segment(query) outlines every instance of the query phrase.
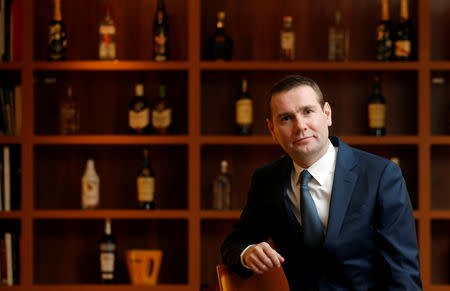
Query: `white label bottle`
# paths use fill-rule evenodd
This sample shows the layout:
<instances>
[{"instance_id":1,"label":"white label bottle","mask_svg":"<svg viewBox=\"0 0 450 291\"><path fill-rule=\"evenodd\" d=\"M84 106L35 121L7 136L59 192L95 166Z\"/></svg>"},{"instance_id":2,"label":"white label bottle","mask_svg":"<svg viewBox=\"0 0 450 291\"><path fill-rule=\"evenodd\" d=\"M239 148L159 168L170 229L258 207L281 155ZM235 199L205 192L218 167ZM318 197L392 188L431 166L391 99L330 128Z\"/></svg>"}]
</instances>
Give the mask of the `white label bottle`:
<instances>
[{"instance_id":1,"label":"white label bottle","mask_svg":"<svg viewBox=\"0 0 450 291\"><path fill-rule=\"evenodd\" d=\"M87 159L86 169L82 178L82 190L81 205L83 209L93 209L98 207L99 203L99 177L95 169L94 160L92 159Z\"/></svg>"}]
</instances>

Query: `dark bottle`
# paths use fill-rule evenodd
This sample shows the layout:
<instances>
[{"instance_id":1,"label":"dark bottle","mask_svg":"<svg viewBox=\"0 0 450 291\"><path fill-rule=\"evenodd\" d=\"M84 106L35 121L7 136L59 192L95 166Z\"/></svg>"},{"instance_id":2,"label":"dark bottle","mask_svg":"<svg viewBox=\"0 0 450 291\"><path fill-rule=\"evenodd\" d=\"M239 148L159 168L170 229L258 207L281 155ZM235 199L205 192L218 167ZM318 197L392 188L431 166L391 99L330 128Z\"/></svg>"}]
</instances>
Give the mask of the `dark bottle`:
<instances>
[{"instance_id":1,"label":"dark bottle","mask_svg":"<svg viewBox=\"0 0 450 291\"><path fill-rule=\"evenodd\" d=\"M49 26L48 47L48 60L52 61L56 61L65 60L67 57L66 53L67 43L67 39L65 26L62 20L60 0L54 0L54 14L53 18L50 22Z\"/></svg>"},{"instance_id":2,"label":"dark bottle","mask_svg":"<svg viewBox=\"0 0 450 291\"><path fill-rule=\"evenodd\" d=\"M115 238L111 232L111 220L106 218L105 223L105 231L101 238L99 242L100 266L101 282L105 284L110 284L115 282L116 259L117 257L117 242Z\"/></svg>"},{"instance_id":3,"label":"dark bottle","mask_svg":"<svg viewBox=\"0 0 450 291\"><path fill-rule=\"evenodd\" d=\"M162 62L168 60L168 20L164 5L164 0L158 0L158 4L154 20L153 35L153 57L154 61Z\"/></svg>"},{"instance_id":4,"label":"dark bottle","mask_svg":"<svg viewBox=\"0 0 450 291\"><path fill-rule=\"evenodd\" d=\"M242 84L241 93L236 96L235 107L235 130L236 134L241 135L252 135L253 119L253 98L248 92L248 86L247 77L244 76L242 79Z\"/></svg>"},{"instance_id":5,"label":"dark bottle","mask_svg":"<svg viewBox=\"0 0 450 291\"><path fill-rule=\"evenodd\" d=\"M139 173L137 177L138 207L139 208L148 210L155 209L155 203L154 199L155 193L155 175L152 169L151 169L148 151L148 149L144 149L144 155L143 166Z\"/></svg>"},{"instance_id":6,"label":"dark bottle","mask_svg":"<svg viewBox=\"0 0 450 291\"><path fill-rule=\"evenodd\" d=\"M412 54L412 46L411 33L412 35L411 23L408 16L408 0L401 0L400 21L397 28L396 32L395 43L395 56L396 60L403 61L407 61L411 60Z\"/></svg>"},{"instance_id":7,"label":"dark bottle","mask_svg":"<svg viewBox=\"0 0 450 291\"><path fill-rule=\"evenodd\" d=\"M167 99L166 94L166 85L160 85L159 90L159 97L155 101L152 107L151 113L152 115L152 125L153 129L156 133L163 134L167 134L169 130L170 126L172 122L172 109Z\"/></svg>"},{"instance_id":8,"label":"dark bottle","mask_svg":"<svg viewBox=\"0 0 450 291\"><path fill-rule=\"evenodd\" d=\"M149 133L150 125L150 113L149 104L144 95L144 88L142 84L137 84L135 88L135 97L130 101L129 106L129 129L132 134L145 134Z\"/></svg>"},{"instance_id":9,"label":"dark bottle","mask_svg":"<svg viewBox=\"0 0 450 291\"><path fill-rule=\"evenodd\" d=\"M368 112L369 134L372 135L381 136L386 134L385 128L386 106L385 100L382 94L381 84L381 80L380 76L375 76L375 82L373 88L373 93L369 99L368 104Z\"/></svg>"},{"instance_id":10,"label":"dark bottle","mask_svg":"<svg viewBox=\"0 0 450 291\"><path fill-rule=\"evenodd\" d=\"M228 61L231 60L232 54L232 47L233 43L230 37L226 35L225 30L225 12L220 10L217 14L218 19L216 29L215 35L209 38L208 43L208 49L209 59L214 60L224 60Z\"/></svg>"},{"instance_id":11,"label":"dark bottle","mask_svg":"<svg viewBox=\"0 0 450 291\"><path fill-rule=\"evenodd\" d=\"M382 6L381 14L381 18L376 30L377 35L376 38L376 61L389 61L393 59L393 36L394 36L391 22L389 18L389 4L388 0L382 0L381 4Z\"/></svg>"}]
</instances>

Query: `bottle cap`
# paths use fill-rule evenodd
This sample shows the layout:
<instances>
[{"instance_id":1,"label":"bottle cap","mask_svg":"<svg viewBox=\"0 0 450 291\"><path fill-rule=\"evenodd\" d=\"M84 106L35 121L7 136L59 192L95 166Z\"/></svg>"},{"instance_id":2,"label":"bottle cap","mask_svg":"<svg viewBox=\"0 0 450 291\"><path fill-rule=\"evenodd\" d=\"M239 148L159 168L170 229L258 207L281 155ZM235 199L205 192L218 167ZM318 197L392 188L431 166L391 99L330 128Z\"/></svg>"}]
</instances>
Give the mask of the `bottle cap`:
<instances>
[{"instance_id":1,"label":"bottle cap","mask_svg":"<svg viewBox=\"0 0 450 291\"><path fill-rule=\"evenodd\" d=\"M221 163L221 173L227 173L228 163L226 160L222 160Z\"/></svg>"},{"instance_id":2,"label":"bottle cap","mask_svg":"<svg viewBox=\"0 0 450 291\"><path fill-rule=\"evenodd\" d=\"M283 16L283 22L286 23L292 23L293 19L293 17L291 16Z\"/></svg>"},{"instance_id":3,"label":"bottle cap","mask_svg":"<svg viewBox=\"0 0 450 291\"><path fill-rule=\"evenodd\" d=\"M218 11L217 14L218 19L220 20L224 20L226 15L225 11Z\"/></svg>"},{"instance_id":4,"label":"bottle cap","mask_svg":"<svg viewBox=\"0 0 450 291\"><path fill-rule=\"evenodd\" d=\"M143 96L144 94L144 88L143 84L137 84L135 88L135 95L138 96Z\"/></svg>"}]
</instances>

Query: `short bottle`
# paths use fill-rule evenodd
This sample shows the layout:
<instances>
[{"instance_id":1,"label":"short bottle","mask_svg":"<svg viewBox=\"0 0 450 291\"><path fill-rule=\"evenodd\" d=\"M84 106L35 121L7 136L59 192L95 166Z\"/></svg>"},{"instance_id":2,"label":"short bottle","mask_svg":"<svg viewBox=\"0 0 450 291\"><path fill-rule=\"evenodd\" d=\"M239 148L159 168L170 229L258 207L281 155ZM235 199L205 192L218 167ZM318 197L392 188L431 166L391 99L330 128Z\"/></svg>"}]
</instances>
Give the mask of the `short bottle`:
<instances>
[{"instance_id":1,"label":"short bottle","mask_svg":"<svg viewBox=\"0 0 450 291\"><path fill-rule=\"evenodd\" d=\"M369 99L368 104L368 112L369 134L372 135L381 136L386 134L385 126L386 112L386 105L384 96L382 94L381 78L377 75L375 78L373 88L373 93Z\"/></svg>"},{"instance_id":2,"label":"short bottle","mask_svg":"<svg viewBox=\"0 0 450 291\"><path fill-rule=\"evenodd\" d=\"M96 171L94 162L95 161L91 158L87 160L86 167L85 171L81 180L82 184L82 196L81 203L82 209L94 209L98 207L100 194L99 192L100 182L99 177Z\"/></svg>"},{"instance_id":3,"label":"short bottle","mask_svg":"<svg viewBox=\"0 0 450 291\"><path fill-rule=\"evenodd\" d=\"M166 11L165 12L164 0L158 0L157 10L154 18L153 37L153 57L154 61L161 62L168 60L168 36L169 38L168 29L168 21Z\"/></svg>"},{"instance_id":4,"label":"short bottle","mask_svg":"<svg viewBox=\"0 0 450 291\"><path fill-rule=\"evenodd\" d=\"M79 130L79 109L78 100L72 94L72 88L70 85L67 90L67 95L61 99L59 108L60 110L59 114L60 116L60 133L64 135L69 134L77 134Z\"/></svg>"},{"instance_id":5,"label":"short bottle","mask_svg":"<svg viewBox=\"0 0 450 291\"><path fill-rule=\"evenodd\" d=\"M101 238L99 242L99 248L100 270L101 282L104 284L109 284L114 283L116 278L115 274L116 270L117 252L117 241L112 234L111 227L111 220L106 218L104 233Z\"/></svg>"},{"instance_id":6,"label":"short bottle","mask_svg":"<svg viewBox=\"0 0 450 291\"><path fill-rule=\"evenodd\" d=\"M138 208L148 210L155 209L155 175L151 167L150 162L148 149L144 149L143 163L143 167L139 172L137 178L137 192Z\"/></svg>"},{"instance_id":7,"label":"short bottle","mask_svg":"<svg viewBox=\"0 0 450 291\"><path fill-rule=\"evenodd\" d=\"M162 84L159 88L159 95L153 104L151 112L152 118L152 122L153 132L160 134L165 134L169 133L169 130L172 123L172 108L169 103L166 96L167 86Z\"/></svg>"},{"instance_id":8,"label":"short bottle","mask_svg":"<svg viewBox=\"0 0 450 291\"><path fill-rule=\"evenodd\" d=\"M54 14L52 19L49 24L48 47L48 60L53 61L59 61L67 59L67 38L65 25L62 19L61 8L61 0L53 0L54 6Z\"/></svg>"},{"instance_id":9,"label":"short bottle","mask_svg":"<svg viewBox=\"0 0 450 291\"><path fill-rule=\"evenodd\" d=\"M408 61L412 59L412 42L411 38L412 34L411 22L409 18L408 7L408 0L401 0L400 13L400 21L398 25L396 30L395 43L395 56L396 60L403 61Z\"/></svg>"},{"instance_id":10,"label":"short bottle","mask_svg":"<svg viewBox=\"0 0 450 291\"><path fill-rule=\"evenodd\" d=\"M349 29L343 25L342 20L342 12L339 8L335 12L335 20L334 25L330 27L329 32L329 38L328 45L329 43L328 52L328 59L331 61L349 61L349 54L350 34Z\"/></svg>"},{"instance_id":11,"label":"short bottle","mask_svg":"<svg viewBox=\"0 0 450 291\"><path fill-rule=\"evenodd\" d=\"M111 15L111 6L109 3L105 5L105 16L100 24L99 29L99 60L114 60L116 57L116 42L115 38L116 36L116 29L114 21Z\"/></svg>"},{"instance_id":12,"label":"short bottle","mask_svg":"<svg viewBox=\"0 0 450 291\"><path fill-rule=\"evenodd\" d=\"M389 0L382 0L381 3L382 7L381 14L381 18L376 30L376 61L389 61L393 59L394 53L394 45L393 41L394 33L392 27L391 21L389 17Z\"/></svg>"},{"instance_id":13,"label":"short bottle","mask_svg":"<svg viewBox=\"0 0 450 291\"><path fill-rule=\"evenodd\" d=\"M283 21L282 28L280 32L280 59L283 61L294 61L296 56L295 54L296 48L296 35L293 29L292 24L293 20L292 16L284 16Z\"/></svg>"},{"instance_id":14,"label":"short bottle","mask_svg":"<svg viewBox=\"0 0 450 291\"><path fill-rule=\"evenodd\" d=\"M215 35L208 39L208 49L209 59L214 60L223 60L227 61L231 60L232 54L233 41L225 32L225 15L226 17L225 11L220 11L216 14L218 19L217 22Z\"/></svg>"},{"instance_id":15,"label":"short bottle","mask_svg":"<svg viewBox=\"0 0 450 291\"><path fill-rule=\"evenodd\" d=\"M241 135L251 135L253 130L253 97L249 94L248 89L248 83L247 78L245 75L242 79L242 85L240 94L236 95L235 108L235 130L236 134Z\"/></svg>"},{"instance_id":16,"label":"short bottle","mask_svg":"<svg viewBox=\"0 0 450 291\"><path fill-rule=\"evenodd\" d=\"M212 208L218 210L229 210L231 207L231 181L230 177L228 173L228 163L226 160L222 160L220 166L220 172L218 176L216 176L213 182L213 197Z\"/></svg>"},{"instance_id":17,"label":"short bottle","mask_svg":"<svg viewBox=\"0 0 450 291\"><path fill-rule=\"evenodd\" d=\"M129 109L128 122L130 133L135 134L145 134L149 133L150 126L150 111L149 104L144 95L144 88L143 84L137 84L135 87L135 97L130 101L129 105Z\"/></svg>"}]
</instances>

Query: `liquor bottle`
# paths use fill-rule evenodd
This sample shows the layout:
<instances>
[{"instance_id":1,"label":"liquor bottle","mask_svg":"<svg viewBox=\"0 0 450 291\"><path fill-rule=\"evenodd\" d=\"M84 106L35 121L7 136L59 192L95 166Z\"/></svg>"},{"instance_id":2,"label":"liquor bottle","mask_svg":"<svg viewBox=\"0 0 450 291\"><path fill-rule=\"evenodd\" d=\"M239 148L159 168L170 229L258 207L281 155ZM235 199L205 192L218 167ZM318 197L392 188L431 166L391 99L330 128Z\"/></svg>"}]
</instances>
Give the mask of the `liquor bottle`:
<instances>
[{"instance_id":1,"label":"liquor bottle","mask_svg":"<svg viewBox=\"0 0 450 291\"><path fill-rule=\"evenodd\" d=\"M228 61L231 60L232 54L232 49L233 43L231 39L225 32L225 12L220 10L217 14L217 19L218 17L215 35L209 38L208 43L209 55L209 59L214 60L224 60Z\"/></svg>"},{"instance_id":2,"label":"liquor bottle","mask_svg":"<svg viewBox=\"0 0 450 291\"><path fill-rule=\"evenodd\" d=\"M164 0L158 0L157 10L154 18L153 37L153 57L154 61L162 62L168 60L168 21L167 16L164 5Z\"/></svg>"},{"instance_id":3,"label":"liquor bottle","mask_svg":"<svg viewBox=\"0 0 450 291\"><path fill-rule=\"evenodd\" d=\"M296 39L296 35L292 27L292 16L283 16L283 23L282 28L280 32L280 59L283 61L295 61Z\"/></svg>"},{"instance_id":4,"label":"liquor bottle","mask_svg":"<svg viewBox=\"0 0 450 291\"><path fill-rule=\"evenodd\" d=\"M144 153L143 166L139 173L137 177L138 208L149 210L151 209L155 209L155 203L154 199L155 191L155 175L151 167L149 158L148 149L144 149Z\"/></svg>"},{"instance_id":5,"label":"liquor bottle","mask_svg":"<svg viewBox=\"0 0 450 291\"><path fill-rule=\"evenodd\" d=\"M116 43L115 39L116 31L114 21L111 16L111 6L108 2L105 7L105 16L101 23L99 27L99 60L114 60L116 57Z\"/></svg>"},{"instance_id":6,"label":"liquor bottle","mask_svg":"<svg viewBox=\"0 0 450 291\"><path fill-rule=\"evenodd\" d=\"M231 208L231 202L230 198L231 194L231 181L230 177L228 173L228 163L226 160L222 160L220 166L220 173L215 178L213 182L213 199L212 208L219 210L226 210Z\"/></svg>"},{"instance_id":7,"label":"liquor bottle","mask_svg":"<svg viewBox=\"0 0 450 291\"><path fill-rule=\"evenodd\" d=\"M159 90L159 97L155 101L152 107L151 113L152 115L152 125L153 129L156 133L163 134L167 134L169 129L172 122L172 108L167 100L166 95L166 85L160 85Z\"/></svg>"},{"instance_id":8,"label":"liquor bottle","mask_svg":"<svg viewBox=\"0 0 450 291\"><path fill-rule=\"evenodd\" d=\"M53 18L50 22L49 27L48 50L48 59L51 61L56 61L65 60L67 56L66 54L67 42L67 38L65 26L64 22L62 21L61 8L61 4L60 0L54 0L54 14Z\"/></svg>"},{"instance_id":9,"label":"liquor bottle","mask_svg":"<svg viewBox=\"0 0 450 291\"><path fill-rule=\"evenodd\" d=\"M149 133L150 125L150 113L149 104L144 95L144 88L143 84L137 84L135 87L135 97L130 101L129 106L129 129L132 134L144 134Z\"/></svg>"},{"instance_id":10,"label":"liquor bottle","mask_svg":"<svg viewBox=\"0 0 450 291\"><path fill-rule=\"evenodd\" d=\"M83 209L94 209L98 207L99 203L99 188L100 184L99 177L95 169L94 160L91 158L87 160L86 168L82 178L82 196L81 203Z\"/></svg>"},{"instance_id":11,"label":"liquor bottle","mask_svg":"<svg viewBox=\"0 0 450 291\"><path fill-rule=\"evenodd\" d=\"M236 134L243 135L252 135L253 119L253 98L248 92L248 85L247 78L245 75L242 79L242 84L241 93L236 96L235 107L235 130Z\"/></svg>"},{"instance_id":12,"label":"liquor bottle","mask_svg":"<svg viewBox=\"0 0 450 291\"><path fill-rule=\"evenodd\" d=\"M396 32L395 49L395 59L402 61L406 61L411 60L412 50L412 43L411 39L412 33L411 23L409 19L408 12L408 0L401 0L400 21L397 28Z\"/></svg>"},{"instance_id":13,"label":"liquor bottle","mask_svg":"<svg viewBox=\"0 0 450 291\"><path fill-rule=\"evenodd\" d=\"M117 242L115 238L112 234L111 227L111 220L106 218L105 223L104 233L99 241L100 269L101 282L105 284L109 284L114 283L115 279L116 261L117 246Z\"/></svg>"},{"instance_id":14,"label":"liquor bottle","mask_svg":"<svg viewBox=\"0 0 450 291\"><path fill-rule=\"evenodd\" d=\"M382 7L381 12L381 18L376 30L377 35L376 38L376 61L389 61L393 59L393 39L394 35L391 22L389 16L389 0L382 0L381 3Z\"/></svg>"},{"instance_id":15,"label":"liquor bottle","mask_svg":"<svg viewBox=\"0 0 450 291\"><path fill-rule=\"evenodd\" d=\"M60 113L59 111L60 119L60 133L64 135L67 134L77 134L79 129L79 108L78 104L77 99L72 96L72 87L69 86L67 90L67 96L61 99L60 104Z\"/></svg>"},{"instance_id":16,"label":"liquor bottle","mask_svg":"<svg viewBox=\"0 0 450 291\"><path fill-rule=\"evenodd\" d=\"M340 9L335 10L335 21L334 25L330 27L329 31L328 48L328 59L331 61L349 61L349 53L350 33L349 29L345 27L342 23L342 13Z\"/></svg>"},{"instance_id":17,"label":"liquor bottle","mask_svg":"<svg viewBox=\"0 0 450 291\"><path fill-rule=\"evenodd\" d=\"M376 76L373 88L373 93L369 99L368 104L368 116L369 130L369 134L378 136L385 135L385 127L386 105L385 100L382 94L381 83L381 78L378 76Z\"/></svg>"}]
</instances>

